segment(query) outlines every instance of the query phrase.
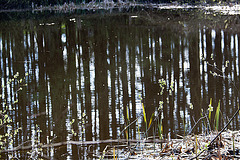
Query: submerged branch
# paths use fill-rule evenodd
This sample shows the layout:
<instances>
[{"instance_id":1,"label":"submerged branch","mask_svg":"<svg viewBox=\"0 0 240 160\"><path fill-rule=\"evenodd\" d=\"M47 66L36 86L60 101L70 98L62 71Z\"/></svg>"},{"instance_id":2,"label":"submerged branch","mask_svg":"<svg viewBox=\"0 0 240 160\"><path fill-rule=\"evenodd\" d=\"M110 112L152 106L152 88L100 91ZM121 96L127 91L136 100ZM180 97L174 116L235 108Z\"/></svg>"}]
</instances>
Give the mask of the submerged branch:
<instances>
[{"instance_id":1,"label":"submerged branch","mask_svg":"<svg viewBox=\"0 0 240 160\"><path fill-rule=\"evenodd\" d=\"M69 141L54 143L50 144L38 145L34 146L34 148L40 148L44 149L45 148L58 147L66 145L93 145L102 144L107 143L105 144L112 143L124 143L131 142L136 143L140 142L149 143L164 143L167 141L163 140L155 139L139 140L135 139L137 140L132 139L134 140L128 139L130 140L124 139L116 139L112 140L110 139L108 140L90 141ZM5 153L17 151L22 150L29 150L33 148L33 146L31 145L27 146L19 146L12 149L6 150L1 150L0 153Z\"/></svg>"}]
</instances>

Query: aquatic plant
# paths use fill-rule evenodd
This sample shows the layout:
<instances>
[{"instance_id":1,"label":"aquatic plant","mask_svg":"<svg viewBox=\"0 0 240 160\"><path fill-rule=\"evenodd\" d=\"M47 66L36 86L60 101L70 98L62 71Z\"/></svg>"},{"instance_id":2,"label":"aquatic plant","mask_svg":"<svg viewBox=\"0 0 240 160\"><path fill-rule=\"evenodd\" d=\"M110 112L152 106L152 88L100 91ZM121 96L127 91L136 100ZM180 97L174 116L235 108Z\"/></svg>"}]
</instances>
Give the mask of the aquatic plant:
<instances>
[{"instance_id":1,"label":"aquatic plant","mask_svg":"<svg viewBox=\"0 0 240 160\"><path fill-rule=\"evenodd\" d=\"M215 130L218 130L219 125L219 121L220 107L220 101L219 99L218 105L216 110L215 119Z\"/></svg>"},{"instance_id":2,"label":"aquatic plant","mask_svg":"<svg viewBox=\"0 0 240 160\"><path fill-rule=\"evenodd\" d=\"M127 118L127 127L130 123L129 110L128 106L127 105L126 110L127 114L126 112ZM127 141L129 139L130 127L129 127L125 130L126 136Z\"/></svg>"},{"instance_id":3,"label":"aquatic plant","mask_svg":"<svg viewBox=\"0 0 240 160\"><path fill-rule=\"evenodd\" d=\"M22 127L14 128L10 125L13 121L10 114L8 114L12 111L15 111L15 105L17 105L19 100L17 96L13 96L17 98L12 102L12 103L7 100L7 97L3 96L5 95L0 94L0 98L2 98L3 103L1 104L5 106L5 108L4 110L0 110L0 129L4 130L4 131L1 135L0 133L0 154L2 151L9 149L8 148L8 146L12 146L13 144L13 139L22 129ZM14 94L16 95L21 91L24 89L22 88L28 85L25 82L25 77L29 75L28 74L27 72L23 78L20 78L19 72L18 72L11 77L9 77L9 79L5 85L2 85L2 90L9 88L11 84L12 86L15 82L18 87ZM13 158L14 158L13 153L12 156L9 152L9 156ZM1 153L0 156L0 158L2 158L1 155Z\"/></svg>"},{"instance_id":4,"label":"aquatic plant","mask_svg":"<svg viewBox=\"0 0 240 160\"><path fill-rule=\"evenodd\" d=\"M146 129L146 134L145 132L146 136L147 137L148 137L147 134L147 119L145 110L144 105L142 102L143 115Z\"/></svg>"},{"instance_id":5,"label":"aquatic plant","mask_svg":"<svg viewBox=\"0 0 240 160\"><path fill-rule=\"evenodd\" d=\"M208 119L209 117L209 121L211 121L211 112L213 111L212 102L212 98L210 98L210 103L208 107L209 114Z\"/></svg>"}]
</instances>

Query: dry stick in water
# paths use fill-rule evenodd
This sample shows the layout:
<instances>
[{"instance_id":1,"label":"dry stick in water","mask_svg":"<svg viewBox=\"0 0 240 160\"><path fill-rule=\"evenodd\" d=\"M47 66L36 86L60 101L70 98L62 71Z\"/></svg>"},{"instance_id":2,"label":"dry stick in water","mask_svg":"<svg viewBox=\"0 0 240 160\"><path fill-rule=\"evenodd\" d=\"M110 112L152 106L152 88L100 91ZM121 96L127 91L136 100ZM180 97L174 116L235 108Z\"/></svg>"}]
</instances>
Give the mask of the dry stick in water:
<instances>
[{"instance_id":1,"label":"dry stick in water","mask_svg":"<svg viewBox=\"0 0 240 160\"><path fill-rule=\"evenodd\" d=\"M112 139L114 140L109 139L109 140L91 141L68 141L55 143L49 144L44 144L36 145L33 147L39 148L46 149L44 148L56 147L60 147L64 145L90 145L103 144L116 143L120 142L122 143L126 143L128 141L132 141L130 142L135 143L142 142L142 140L134 140L128 139L130 140L124 139ZM5 153L12 152L22 150L30 150L32 149L32 145L28 145L30 146L19 146L12 149L6 150L0 150L0 155L1 153ZM155 140L156 143L166 143L166 141L164 140ZM153 143L153 140L144 140L145 143Z\"/></svg>"}]
</instances>

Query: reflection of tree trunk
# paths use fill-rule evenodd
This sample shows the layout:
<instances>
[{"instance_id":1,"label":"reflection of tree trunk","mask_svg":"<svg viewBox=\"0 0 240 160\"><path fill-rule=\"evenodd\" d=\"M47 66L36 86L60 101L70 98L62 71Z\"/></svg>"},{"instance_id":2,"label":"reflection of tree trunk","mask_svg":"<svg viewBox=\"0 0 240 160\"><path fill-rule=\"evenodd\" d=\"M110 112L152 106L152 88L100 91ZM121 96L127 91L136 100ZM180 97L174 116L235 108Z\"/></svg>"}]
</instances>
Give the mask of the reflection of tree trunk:
<instances>
[{"instance_id":1,"label":"reflection of tree trunk","mask_svg":"<svg viewBox=\"0 0 240 160\"><path fill-rule=\"evenodd\" d=\"M90 63L89 47L89 42L87 38L87 34L86 31L83 30L81 33L82 33L81 42L86 45L83 45L82 48L82 57L83 65L84 79L84 83L85 101L85 106L87 118L86 131L86 140L90 141L91 139L92 141L92 117L91 115L92 111L91 98L90 81L90 71L89 67Z\"/></svg>"},{"instance_id":2,"label":"reflection of tree trunk","mask_svg":"<svg viewBox=\"0 0 240 160\"><path fill-rule=\"evenodd\" d=\"M132 120L130 121L134 121L136 118L136 102L135 93L136 95L135 91L136 87L135 82L136 81L135 74L136 70L135 72L135 64L136 66L135 57L136 50L135 48L136 44L134 40L135 40L135 32L129 32L132 33L130 36L129 47L129 60L130 76L131 93L131 99L132 109L131 107L132 114L131 112ZM133 135L134 133L133 137L136 138L136 127L137 126L133 125ZM133 31L132 29L131 31Z\"/></svg>"},{"instance_id":3,"label":"reflection of tree trunk","mask_svg":"<svg viewBox=\"0 0 240 160\"><path fill-rule=\"evenodd\" d=\"M212 34L211 36L212 30L208 29L207 28L205 33L206 37L206 61L212 65L214 63L213 59L212 44ZM209 100L211 97L214 101L215 100L214 87L214 77L209 73L213 72L213 67L209 65L207 65L207 73L209 74L208 78L208 82L207 86L208 90L208 94Z\"/></svg>"},{"instance_id":4,"label":"reflection of tree trunk","mask_svg":"<svg viewBox=\"0 0 240 160\"><path fill-rule=\"evenodd\" d=\"M153 33L155 45L155 56L156 70L155 75L157 83L160 78L160 64L161 66L160 59L160 54L161 50L160 49L159 34L156 30L155 32L157 32L157 34L155 33Z\"/></svg>"},{"instance_id":5,"label":"reflection of tree trunk","mask_svg":"<svg viewBox=\"0 0 240 160\"><path fill-rule=\"evenodd\" d=\"M214 63L214 58L215 58L213 53L212 44L212 30L208 29L205 31L206 39L206 59L207 63L211 64L211 65L207 65L208 80L207 81L208 97L209 97L208 101L208 105L209 104L211 97L213 101L213 102L212 106L216 106L214 102L216 102L217 101L215 95L215 78L211 73L215 72L214 71L214 67L210 66L213 65ZM209 121L213 122L214 116L211 116L211 120ZM212 114L214 115L213 112ZM214 110L216 110L215 108Z\"/></svg>"},{"instance_id":6,"label":"reflection of tree trunk","mask_svg":"<svg viewBox=\"0 0 240 160\"><path fill-rule=\"evenodd\" d=\"M38 54L38 58L39 76L39 113L46 113L46 98L45 98L47 94L46 84L45 73L46 75L45 62L45 54L43 46L43 35L42 30L37 30L37 35L36 40L37 38ZM42 116L38 117L38 122L40 127L42 131L41 138L40 140L42 144L46 143L46 139L47 135L50 135L50 131L48 132L46 124L46 118L43 114ZM35 43L31 43L32 45Z\"/></svg>"},{"instance_id":7,"label":"reflection of tree trunk","mask_svg":"<svg viewBox=\"0 0 240 160\"><path fill-rule=\"evenodd\" d=\"M73 23L69 22L66 26L66 41L68 45L67 46L67 78L68 78L67 82L70 82L66 84L71 87L71 91L68 86L67 89L69 90L65 92L68 93L69 93L69 95L67 95L67 99L70 98L70 95L71 94L71 98L70 100L71 102L70 109L71 107L72 117L70 120L71 122L74 118L75 122L72 125L73 132L75 133L79 133L78 125L79 123L78 119L77 100L77 95L76 84L77 78L76 73L77 75L76 62L76 45L75 26ZM72 158L74 159L78 159L79 155L77 154L79 153L78 148L76 145L73 145L72 148ZM79 139L78 134L75 136L74 134L73 139L73 140L78 141ZM91 132L90 132L91 134L93 133Z\"/></svg>"},{"instance_id":8,"label":"reflection of tree trunk","mask_svg":"<svg viewBox=\"0 0 240 160\"><path fill-rule=\"evenodd\" d=\"M127 108L129 113L129 106L128 85L127 67L126 58L126 41L127 41L126 37L125 37L127 33L126 30L123 30L120 35L120 59L121 71L120 75L121 75L122 84L122 88L123 94L122 93L123 99L123 113L125 120L125 124L127 124Z\"/></svg>"},{"instance_id":9,"label":"reflection of tree trunk","mask_svg":"<svg viewBox=\"0 0 240 160\"><path fill-rule=\"evenodd\" d=\"M233 93L232 96L232 103L230 103L235 105L232 105L233 109L232 115L237 108L238 107L237 103L238 104L237 96L238 98L238 91L235 87L237 83L238 82L234 81L238 79L237 72L237 66L236 61L237 57L236 53L237 55L236 50L237 46L236 45L236 38L234 38L233 43L234 46L232 56L233 54L233 60L232 58L233 64L233 73L234 71L233 75L234 75L232 78L232 82L233 82L231 86L232 86ZM235 129L235 126L238 126L238 120L235 120L235 125L233 121L234 127ZM232 35L233 37L236 35Z\"/></svg>"},{"instance_id":10,"label":"reflection of tree trunk","mask_svg":"<svg viewBox=\"0 0 240 160\"><path fill-rule=\"evenodd\" d=\"M170 64L169 66L171 55L171 36L170 31L165 31L165 33L163 34L161 34L162 46L161 44L162 49L161 56L162 74L161 79L164 79L167 83L167 78L169 78L167 75L169 70ZM163 122L164 134L166 135L172 126L169 125L169 122L171 118L173 118L174 117L169 117L169 106L167 101L168 95L168 93L166 87L163 91L162 95L163 107L163 116L164 114Z\"/></svg>"},{"instance_id":11,"label":"reflection of tree trunk","mask_svg":"<svg viewBox=\"0 0 240 160\"><path fill-rule=\"evenodd\" d=\"M79 100L78 105L82 106L81 109L82 110L77 112L83 113L85 112L84 110L83 95L81 87L82 82L82 78L81 73L83 69L81 69L83 68L79 66L83 65L81 63L81 58L82 60L81 55L82 53L80 51L80 46L77 51L78 62L77 66L78 64L78 70L77 68L78 75L77 79L79 87L78 96ZM81 37L82 37L82 33L84 35L81 30L81 28L78 28L77 33L77 40L78 44L76 45L81 46L81 44L83 44ZM84 155L85 151L83 147L78 148L78 159L84 159ZM75 128L79 127L77 128L81 129L80 133L82 133L82 135L80 135L80 137L84 137L84 131L83 134L82 132L83 126L83 124L82 126L78 126ZM81 125L82 123L80 119L80 121L78 124L76 120L76 124L77 126L80 122ZM83 114L82 113L81 118L83 118ZM79 139L77 135L76 139ZM78 117L79 119L79 114Z\"/></svg>"},{"instance_id":12,"label":"reflection of tree trunk","mask_svg":"<svg viewBox=\"0 0 240 160\"><path fill-rule=\"evenodd\" d=\"M200 119L202 106L201 103L201 92L200 73L200 67L198 43L199 40L198 33L190 33L189 42L189 53L190 71L190 78L189 76L190 85L191 101L194 107L192 111L194 114L195 121L196 120ZM197 132L200 133L201 131L201 126L199 127ZM192 125L196 122L192 121Z\"/></svg>"},{"instance_id":13,"label":"reflection of tree trunk","mask_svg":"<svg viewBox=\"0 0 240 160\"><path fill-rule=\"evenodd\" d=\"M23 78L24 74L25 74L24 63L23 64L25 56L23 51L24 46L23 41L24 43L24 36L22 28L17 28L14 33L15 46L14 46L13 50L14 60L15 62L13 66L13 71L14 73L19 72L21 78ZM26 107L27 109L26 91L24 90L20 92L19 91L18 100L18 115L17 117L21 119L16 120L21 123L18 125L22 126L23 130L23 142L27 141L28 128L27 127L27 112ZM5 55L3 55L3 61L4 73L8 73L6 72L5 59ZM22 153L22 157L24 157L27 155L23 154ZM4 79L6 79L5 77ZM22 143L21 141L20 143Z\"/></svg>"},{"instance_id":14,"label":"reflection of tree trunk","mask_svg":"<svg viewBox=\"0 0 240 160\"><path fill-rule=\"evenodd\" d=\"M120 67L121 69L120 59L121 59L119 54L120 52L118 49L117 53L119 53L115 56L117 56L116 61L116 72L117 86L116 84L117 88L116 86L117 92L117 97L116 95L117 101L117 108L119 112L120 113L116 116L118 117L117 121L120 122L121 122L122 118L122 114L121 110L122 112L121 96L121 80ZM120 129L122 129L121 127L120 125ZM119 37L118 40L119 42ZM120 136L122 136L121 134ZM118 46L119 48L119 45Z\"/></svg>"},{"instance_id":15,"label":"reflection of tree trunk","mask_svg":"<svg viewBox=\"0 0 240 160\"><path fill-rule=\"evenodd\" d=\"M158 110L160 101L161 101L159 93L160 93L159 86L158 80L159 81L161 77L160 76L160 66L161 68L160 55L161 50L160 48L159 35L162 31L161 29L160 31L158 30L156 31L152 33L153 35L154 40L155 44L155 51L154 49L155 56L154 54L155 58L155 66L156 64L155 69L156 67L155 72L155 78L156 84L158 87L158 89L156 89L156 93L158 96L156 98L156 106L155 106L157 109L159 114L160 111ZM159 121L160 123L161 116L160 114L159 117Z\"/></svg>"},{"instance_id":16,"label":"reflection of tree trunk","mask_svg":"<svg viewBox=\"0 0 240 160\"><path fill-rule=\"evenodd\" d=\"M111 104L112 122L112 129L113 139L116 139L117 137L117 129L116 112L116 93L116 89L115 85L116 81L116 60L115 56L117 56L117 52L116 54L115 51L117 48L117 37L116 39L113 33L114 33L114 29L112 27L109 32L109 50L110 66L109 68L111 76Z\"/></svg>"},{"instance_id":17,"label":"reflection of tree trunk","mask_svg":"<svg viewBox=\"0 0 240 160\"><path fill-rule=\"evenodd\" d=\"M231 38L228 32L224 32L224 52L225 60L224 64L226 64L226 63L231 61L230 58L230 46L231 48L230 41ZM225 107L225 112L223 112L227 115L225 116L230 116L229 110L230 112L229 101L229 81L226 77L224 81L225 89L225 104L224 109ZM229 76L231 70L230 69L230 64L228 64L228 66L225 70L225 76Z\"/></svg>"},{"instance_id":18,"label":"reflection of tree trunk","mask_svg":"<svg viewBox=\"0 0 240 160\"><path fill-rule=\"evenodd\" d=\"M177 104L176 114L178 121L176 122L172 122L176 124L173 124L175 127L178 122L178 130L181 131L182 127L180 127L181 120L180 115L180 105L181 107L180 100L180 94L177 94L180 93L179 83L180 77L180 70L179 66L180 60L179 62L180 45L180 38L177 36L175 36L173 40L174 40L175 47L173 51L173 70L169 73L174 74L174 76L173 80L172 80L174 84L173 85L174 89L171 96L173 98L172 103L176 102L175 103ZM176 81L177 90L175 92L175 79ZM177 93L176 98L177 98L177 101L175 102L175 93ZM174 111L174 104L172 104L173 108ZM171 85L172 82L168 82L171 83L168 85ZM175 120L173 115L173 118L171 119Z\"/></svg>"},{"instance_id":19,"label":"reflection of tree trunk","mask_svg":"<svg viewBox=\"0 0 240 160\"><path fill-rule=\"evenodd\" d=\"M202 105L204 108L206 110L208 106L209 102L208 98L207 100L208 97L206 85L207 81L206 83L205 78L206 77L205 72L207 72L206 69L205 63L206 63L204 58L206 58L204 54L205 52L205 48L204 35L205 35L204 32L203 28L201 28L201 34L199 38L201 38L201 45L200 47L202 50L201 54L200 52L201 56L199 56L203 58L199 60L202 62L201 66L202 66L201 70L202 70L201 80L202 84L201 83L202 87Z\"/></svg>"},{"instance_id":20,"label":"reflection of tree trunk","mask_svg":"<svg viewBox=\"0 0 240 160\"><path fill-rule=\"evenodd\" d=\"M186 67L185 69L186 66L184 64L186 63L184 63L186 58L185 57L185 52L184 54L185 47L184 42L185 38L183 37L181 37L181 44L182 44L180 48L181 64L182 68L181 69L182 76L180 81L182 82L182 94L178 92L177 94L181 94L182 96L182 109L184 113L183 118L183 123L184 121L183 125L184 123L183 129L185 132L186 112L186 102L187 104L186 98L187 94L186 93L186 88L185 83L186 85L185 79L186 81L185 76L185 71Z\"/></svg>"},{"instance_id":21,"label":"reflection of tree trunk","mask_svg":"<svg viewBox=\"0 0 240 160\"><path fill-rule=\"evenodd\" d=\"M148 122L155 110L154 103L154 93L156 93L157 92L153 92L154 86L156 87L152 81L151 82L151 77L152 73L150 69L149 52L149 34L148 30L144 30L142 37L143 37L142 41L143 51L143 69L144 77L145 95L145 109L147 118L147 122ZM148 136L149 134L149 137L152 133L152 130L149 130ZM142 125L145 126L145 124Z\"/></svg>"},{"instance_id":22,"label":"reflection of tree trunk","mask_svg":"<svg viewBox=\"0 0 240 160\"><path fill-rule=\"evenodd\" d=\"M50 92L52 107L52 111L53 117L52 115L54 126L53 131L56 136L55 142L61 142L66 141L66 138L67 134L65 122L66 122L67 104L66 100L65 99L66 94L65 93L65 89L66 87L64 82L65 76L63 57L62 47L61 36L61 31L57 29L57 33L56 30L52 30L51 32L47 33L46 39L44 41L46 46L46 50L48 55L46 66L49 77L50 85ZM60 156L67 152L66 147L62 147L55 150L55 154L54 155L56 159L61 158L58 156Z\"/></svg>"},{"instance_id":23,"label":"reflection of tree trunk","mask_svg":"<svg viewBox=\"0 0 240 160\"><path fill-rule=\"evenodd\" d=\"M216 56L215 59L217 69L222 71L223 59L223 55L221 49L221 30L216 30L215 47L214 51ZM216 77L216 101L219 101L217 100L222 99L223 93L223 81L222 77ZM218 74L222 75L222 72L216 71Z\"/></svg>"},{"instance_id":24,"label":"reflection of tree trunk","mask_svg":"<svg viewBox=\"0 0 240 160\"><path fill-rule=\"evenodd\" d=\"M163 61L164 61L166 62L171 60L171 35L170 33L172 32L168 31L166 32L164 33L166 34L162 34L162 57Z\"/></svg>"},{"instance_id":25,"label":"reflection of tree trunk","mask_svg":"<svg viewBox=\"0 0 240 160\"><path fill-rule=\"evenodd\" d=\"M103 32L97 28L94 33L95 39L95 44L93 47L95 55L95 75L96 95L97 95L96 99L98 107L99 113L99 130L100 134L99 135L101 140L108 139L109 137L109 121L108 92L108 85L107 81L108 77L107 70L107 44L106 37L105 33L101 33ZM101 150L103 146L101 146Z\"/></svg>"},{"instance_id":26,"label":"reflection of tree trunk","mask_svg":"<svg viewBox=\"0 0 240 160\"><path fill-rule=\"evenodd\" d=\"M234 40L237 40L238 43L235 42L234 44L238 45L236 46L236 50L238 50L238 53L236 53L236 57L238 60L236 65L238 65L235 67L239 67L235 69L238 70L237 78L236 76L234 80L235 87L234 87L236 91L235 97L236 101L239 101L234 104L237 104L233 107L237 108L235 107L239 105L240 98L239 100L240 96L239 98L240 94L239 96L240 92L239 94L240 88L240 79L239 75L240 67L240 52L239 54L240 48L240 34L237 34L237 38ZM239 123L238 119L236 122L236 129L238 129ZM234 59L235 61L237 60L235 59Z\"/></svg>"},{"instance_id":27,"label":"reflection of tree trunk","mask_svg":"<svg viewBox=\"0 0 240 160\"><path fill-rule=\"evenodd\" d=\"M166 64L168 64L169 57L168 53L169 54L171 53L170 46L171 45L170 38L172 36L170 36L166 34L161 34L162 43L161 47L162 47L161 57L162 73L161 79L166 80L167 78L167 67L170 67ZM164 114L162 125L163 123L164 133L166 135L167 135L170 127L168 122L169 122L170 117L168 115L167 95L166 87L163 91L162 95L163 107L163 116Z\"/></svg>"},{"instance_id":28,"label":"reflection of tree trunk","mask_svg":"<svg viewBox=\"0 0 240 160\"><path fill-rule=\"evenodd\" d=\"M1 57L2 57L0 61L0 83L3 84L2 82L2 78L5 73L2 67L2 60L4 60L3 58L7 51L6 52L7 48L5 41L6 43L6 31L2 30L1 31L2 35L1 39L2 37L2 50L1 48L2 52L0 53L2 53ZM0 129L0 135L5 135L6 131L6 128L1 126ZM0 101L0 110L2 111L4 110L3 106L3 102L4 98L3 100L1 96ZM2 153L1 156L1 158L6 159L7 159L7 153ZM18 141L16 140L15 141L18 145ZM1 95L2 93L2 87L1 89ZM18 122L14 122L16 123ZM17 124L13 124L15 125Z\"/></svg>"}]
</instances>

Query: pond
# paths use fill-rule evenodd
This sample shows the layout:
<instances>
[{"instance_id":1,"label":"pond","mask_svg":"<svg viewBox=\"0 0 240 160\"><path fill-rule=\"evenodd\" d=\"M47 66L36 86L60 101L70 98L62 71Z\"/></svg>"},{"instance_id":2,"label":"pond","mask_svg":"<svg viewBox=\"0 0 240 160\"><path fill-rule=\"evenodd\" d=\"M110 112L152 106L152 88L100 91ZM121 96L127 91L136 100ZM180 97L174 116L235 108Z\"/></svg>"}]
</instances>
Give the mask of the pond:
<instances>
[{"instance_id":1,"label":"pond","mask_svg":"<svg viewBox=\"0 0 240 160\"><path fill-rule=\"evenodd\" d=\"M175 138L179 135L185 135L190 131L194 133L207 132L216 128L215 113L219 103L220 107L219 129L224 126L238 108L239 100L238 96L239 88L239 59L240 36L239 27L240 21L238 16L226 16L219 14L209 14L195 10L166 10L135 9L128 11L80 11L71 13L59 14L51 12L37 12L1 13L0 30L0 48L1 104L0 108L2 117L0 133L1 137L1 150L11 150L18 146L34 146L34 144L61 144L56 147L50 146L38 151L40 157L48 159L85 159L98 157L107 144L85 145L75 145L67 142L92 142L111 139L137 139L162 134L163 138ZM21 159L27 159L34 154L21 150L10 154L2 153L2 158L17 157ZM239 119L235 118L228 128L232 130L239 130ZM209 117L209 103L214 109L209 120L197 121L204 116ZM147 126L144 119L143 107L145 107ZM149 128L146 135L146 127Z\"/></svg>"}]
</instances>

